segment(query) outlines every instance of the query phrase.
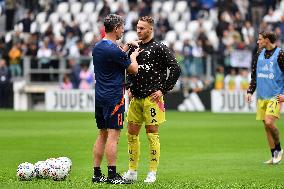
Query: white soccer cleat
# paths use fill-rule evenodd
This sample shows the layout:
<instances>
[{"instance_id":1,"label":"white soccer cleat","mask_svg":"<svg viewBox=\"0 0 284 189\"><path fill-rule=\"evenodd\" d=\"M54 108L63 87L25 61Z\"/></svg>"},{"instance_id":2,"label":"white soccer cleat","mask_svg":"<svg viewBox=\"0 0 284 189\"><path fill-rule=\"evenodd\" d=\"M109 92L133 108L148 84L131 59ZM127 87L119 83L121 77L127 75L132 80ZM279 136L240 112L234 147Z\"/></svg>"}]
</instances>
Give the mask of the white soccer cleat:
<instances>
[{"instance_id":1,"label":"white soccer cleat","mask_svg":"<svg viewBox=\"0 0 284 189\"><path fill-rule=\"evenodd\" d=\"M146 183L152 183L156 181L156 172L152 171L150 171L147 176L145 180L143 181Z\"/></svg>"},{"instance_id":2,"label":"white soccer cleat","mask_svg":"<svg viewBox=\"0 0 284 189\"><path fill-rule=\"evenodd\" d=\"M274 156L272 160L273 162L273 164L277 164L282 160L283 150L283 149L280 151L276 151L278 150L274 151Z\"/></svg>"},{"instance_id":3,"label":"white soccer cleat","mask_svg":"<svg viewBox=\"0 0 284 189\"><path fill-rule=\"evenodd\" d=\"M122 177L124 179L127 181L137 181L137 171L129 170L123 174Z\"/></svg>"},{"instance_id":4,"label":"white soccer cleat","mask_svg":"<svg viewBox=\"0 0 284 189\"><path fill-rule=\"evenodd\" d=\"M268 160L262 163L266 164L273 164L273 159L272 158Z\"/></svg>"}]
</instances>

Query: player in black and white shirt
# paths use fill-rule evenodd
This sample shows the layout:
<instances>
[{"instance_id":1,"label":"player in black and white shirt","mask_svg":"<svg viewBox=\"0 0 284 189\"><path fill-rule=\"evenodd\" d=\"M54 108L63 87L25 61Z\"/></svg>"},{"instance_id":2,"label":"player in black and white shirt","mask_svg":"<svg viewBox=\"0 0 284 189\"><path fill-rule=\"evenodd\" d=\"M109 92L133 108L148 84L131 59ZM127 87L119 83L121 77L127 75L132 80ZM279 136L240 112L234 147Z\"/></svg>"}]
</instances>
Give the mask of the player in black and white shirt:
<instances>
[{"instance_id":1,"label":"player in black and white shirt","mask_svg":"<svg viewBox=\"0 0 284 189\"><path fill-rule=\"evenodd\" d=\"M137 58L138 66L139 66L137 75L128 75L127 79L129 91L129 95L133 97L130 103L127 120L128 120L128 142L129 164L129 170L123 175L124 179L132 181L137 180L137 174L138 162L140 151L139 132L144 122L145 126L150 148L149 152L150 158L149 172L144 182L151 183L156 181L156 173L159 162L160 154L160 146L158 130L161 123L165 121L165 113L163 95L165 94L173 88L180 75L181 70L173 54L168 47L153 39L153 30L154 20L150 17L146 16L139 19L137 26L137 33L138 37L141 42L139 43L140 53ZM129 54L135 50L131 46Z\"/></svg>"}]
</instances>

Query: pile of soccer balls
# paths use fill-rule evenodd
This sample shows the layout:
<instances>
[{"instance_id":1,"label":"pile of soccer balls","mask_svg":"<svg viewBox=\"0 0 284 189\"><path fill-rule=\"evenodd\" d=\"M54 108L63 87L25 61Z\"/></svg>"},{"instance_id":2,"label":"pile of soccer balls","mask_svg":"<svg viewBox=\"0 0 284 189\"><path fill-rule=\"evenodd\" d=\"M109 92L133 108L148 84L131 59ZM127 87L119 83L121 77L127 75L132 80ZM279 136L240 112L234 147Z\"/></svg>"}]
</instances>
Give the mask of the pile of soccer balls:
<instances>
[{"instance_id":1,"label":"pile of soccer balls","mask_svg":"<svg viewBox=\"0 0 284 189\"><path fill-rule=\"evenodd\" d=\"M69 174L71 170L72 162L68 157L60 157L58 158L50 158L45 161L39 161L34 164L33 164L26 162L20 164L17 169L17 173L16 176L21 180L31 180L35 178L42 178L47 179L45 178L50 178L56 181L58 181L65 180Z\"/></svg>"}]
</instances>

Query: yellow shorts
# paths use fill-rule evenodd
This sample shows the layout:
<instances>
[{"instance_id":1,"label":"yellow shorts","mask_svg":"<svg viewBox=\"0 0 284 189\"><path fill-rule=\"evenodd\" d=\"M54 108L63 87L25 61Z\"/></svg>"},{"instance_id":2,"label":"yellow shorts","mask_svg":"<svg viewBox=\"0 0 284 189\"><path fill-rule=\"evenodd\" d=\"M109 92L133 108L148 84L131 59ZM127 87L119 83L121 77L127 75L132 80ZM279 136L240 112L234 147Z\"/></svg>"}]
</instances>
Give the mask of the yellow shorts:
<instances>
[{"instance_id":1,"label":"yellow shorts","mask_svg":"<svg viewBox=\"0 0 284 189\"><path fill-rule=\"evenodd\" d=\"M140 125L144 123L146 124L144 125L158 125L165 121L165 114L164 101L162 96L158 102L157 101L151 102L151 97L147 97L142 99L134 98L131 99L129 107L126 120L130 123L134 123Z\"/></svg>"},{"instance_id":2,"label":"yellow shorts","mask_svg":"<svg viewBox=\"0 0 284 189\"><path fill-rule=\"evenodd\" d=\"M278 118L280 118L280 105L277 101L276 99L264 100L258 99L257 104L257 109L256 120L264 120L266 115L270 115L274 116Z\"/></svg>"}]
</instances>

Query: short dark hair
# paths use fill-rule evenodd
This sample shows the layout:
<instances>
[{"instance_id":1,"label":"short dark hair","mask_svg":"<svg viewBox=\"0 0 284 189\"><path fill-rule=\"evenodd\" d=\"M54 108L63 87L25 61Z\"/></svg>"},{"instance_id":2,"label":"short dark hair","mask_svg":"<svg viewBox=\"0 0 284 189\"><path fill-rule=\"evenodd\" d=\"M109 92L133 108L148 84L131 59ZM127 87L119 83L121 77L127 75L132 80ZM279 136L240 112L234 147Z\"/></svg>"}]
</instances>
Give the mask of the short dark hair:
<instances>
[{"instance_id":1,"label":"short dark hair","mask_svg":"<svg viewBox=\"0 0 284 189\"><path fill-rule=\"evenodd\" d=\"M144 16L142 17L138 20L143 21L148 23L152 26L154 26L154 19L152 17L148 16Z\"/></svg>"},{"instance_id":2,"label":"short dark hair","mask_svg":"<svg viewBox=\"0 0 284 189\"><path fill-rule=\"evenodd\" d=\"M121 16L114 14L110 14L106 16L104 20L104 25L106 33L111 32L116 28L123 25L124 24L124 20Z\"/></svg>"},{"instance_id":3,"label":"short dark hair","mask_svg":"<svg viewBox=\"0 0 284 189\"><path fill-rule=\"evenodd\" d=\"M268 39L270 39L268 40L272 43L275 43L276 39L276 34L274 32L270 31L263 31L259 33L263 38Z\"/></svg>"}]
</instances>

